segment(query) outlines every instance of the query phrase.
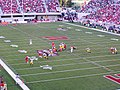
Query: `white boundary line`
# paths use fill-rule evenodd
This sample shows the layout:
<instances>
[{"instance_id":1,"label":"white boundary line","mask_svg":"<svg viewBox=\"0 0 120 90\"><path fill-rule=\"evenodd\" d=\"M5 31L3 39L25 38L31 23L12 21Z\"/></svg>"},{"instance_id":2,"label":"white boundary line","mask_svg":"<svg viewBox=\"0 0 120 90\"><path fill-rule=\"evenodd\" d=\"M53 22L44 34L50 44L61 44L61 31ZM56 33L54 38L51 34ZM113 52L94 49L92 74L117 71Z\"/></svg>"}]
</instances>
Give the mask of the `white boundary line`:
<instances>
[{"instance_id":1,"label":"white boundary line","mask_svg":"<svg viewBox=\"0 0 120 90\"><path fill-rule=\"evenodd\" d=\"M66 24L79 27L85 28L96 31L103 32L108 34L117 35L115 36L120 36L120 34L118 34L106 31L98 30L100 29L91 28L79 25L68 23L64 22L62 23Z\"/></svg>"},{"instance_id":2,"label":"white boundary line","mask_svg":"<svg viewBox=\"0 0 120 90\"><path fill-rule=\"evenodd\" d=\"M2 66L8 73L15 81L16 82L17 82L20 87L24 90L30 90L22 81L21 79L17 78L16 79L16 74L4 63L0 58L0 63Z\"/></svg>"}]
</instances>

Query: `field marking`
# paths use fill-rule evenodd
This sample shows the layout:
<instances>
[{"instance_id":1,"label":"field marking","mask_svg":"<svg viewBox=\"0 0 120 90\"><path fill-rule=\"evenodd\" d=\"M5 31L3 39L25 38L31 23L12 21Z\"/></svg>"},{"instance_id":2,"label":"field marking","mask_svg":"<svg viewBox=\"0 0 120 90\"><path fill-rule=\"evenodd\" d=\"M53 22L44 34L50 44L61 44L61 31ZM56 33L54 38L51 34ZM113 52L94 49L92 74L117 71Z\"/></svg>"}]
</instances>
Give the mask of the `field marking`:
<instances>
[{"instance_id":1,"label":"field marking","mask_svg":"<svg viewBox=\"0 0 120 90\"><path fill-rule=\"evenodd\" d=\"M85 57L79 57L81 58L77 58L65 59L54 60L54 62L63 61L63 60L66 61L72 61L80 59L83 59ZM107 57L110 57L114 55L102 55L100 56L96 56L86 57L87 59L92 58ZM41 63L44 62L42 63L47 62L51 62L49 60L47 61L38 61L38 63L41 62ZM113 56L119 56L120 54L116 54ZM13 61L13 59L11 60L4 60L7 61ZM14 59L15 61L18 60L22 60L20 59ZM17 65L21 64L23 63L20 63ZM26 63L25 62L25 64L26 64Z\"/></svg>"},{"instance_id":2,"label":"field marking","mask_svg":"<svg viewBox=\"0 0 120 90\"><path fill-rule=\"evenodd\" d=\"M106 67L94 62L95 61L86 60L88 59L84 58L85 60L92 63L93 64L99 66L97 67L102 67L104 69L110 71L114 71L108 68L106 68ZM90 28L83 26L74 24L68 23L63 22L66 24L79 27L90 29ZM91 30L93 30L106 33L109 34L116 35L118 34L108 32L102 31L101 30L92 28ZM118 36L120 36L119 34ZM96 44L98 44L97 42ZM82 38L82 40L83 40L83 39ZM84 41L85 41L85 40L84 39ZM90 42L89 41L89 43L90 43ZM92 42L91 41L91 43L92 43Z\"/></svg>"},{"instance_id":3,"label":"field marking","mask_svg":"<svg viewBox=\"0 0 120 90\"><path fill-rule=\"evenodd\" d=\"M113 72L114 71L110 69L105 67L106 66L101 65L96 62L86 59L88 58L83 57L84 60L91 63L92 64L97 66L105 70Z\"/></svg>"},{"instance_id":4,"label":"field marking","mask_svg":"<svg viewBox=\"0 0 120 90\"><path fill-rule=\"evenodd\" d=\"M82 38L82 41L86 42L86 41L90 43L94 44L98 44L99 45L98 43L89 42L90 41L84 40ZM86 33L92 34L92 32L88 32ZM69 35L64 33L65 36L67 36Z\"/></svg>"},{"instance_id":5,"label":"field marking","mask_svg":"<svg viewBox=\"0 0 120 90\"><path fill-rule=\"evenodd\" d=\"M77 56L81 58L75 58L68 59L64 59L52 60L52 58L50 58L50 59L45 61L45 60L41 62L50 62L50 60L55 61L55 62L58 61L62 60L67 61L68 60L69 61L73 61L73 59L77 60L75 59L83 59L85 57L82 57L79 55L75 53L74 57L75 55L77 57ZM105 57L109 56L110 57L119 56L120 54L114 54L116 55L109 54L111 55L105 55L97 56L99 55L88 57L85 58L94 58L101 57ZM12 59L4 60L9 63L9 62L14 61L22 61L20 62L25 61L23 56L22 58L18 59L10 58ZM32 54L31 55L29 54L29 56L37 56ZM14 55L17 56L21 56L19 55ZM28 54L24 54L27 55L28 55ZM64 56L66 55L61 55ZM5 56L4 58L6 58ZM71 54L70 53L70 55L71 55ZM69 56L69 55L68 54L68 56ZM38 60L38 62L39 62L39 61Z\"/></svg>"},{"instance_id":6,"label":"field marking","mask_svg":"<svg viewBox=\"0 0 120 90\"><path fill-rule=\"evenodd\" d=\"M7 55L7 56L4 56L4 58L9 57L9 56L18 56L18 55ZM70 50L66 50L66 51L70 51ZM80 50L76 50L76 52ZM62 56L66 56L66 55L62 55ZM116 54L116 55L119 55L119 54ZM109 52L109 50L107 50ZM37 55L37 53L35 53ZM77 56L77 54L75 56ZM21 54L21 55L23 55ZM70 55L72 55L70 54ZM21 56L19 55L19 56ZM108 48L109 49L109 48ZM82 50L83 50L83 49ZM85 50L84 50L85 51ZM103 51L102 52L103 52ZM98 53L98 52L97 52ZM27 55L27 54L26 54ZM115 55L114 56L115 56Z\"/></svg>"},{"instance_id":7,"label":"field marking","mask_svg":"<svg viewBox=\"0 0 120 90\"><path fill-rule=\"evenodd\" d=\"M110 73L112 72L106 72L108 73L103 73L95 74L83 75L79 76L75 76L62 78L51 79L43 80L36 81L26 82L26 83L30 84L37 83L48 82L55 81L66 80L79 78L88 77L98 76L108 74L112 74ZM113 72L111 73L117 73L120 72L120 71L115 71Z\"/></svg>"},{"instance_id":8,"label":"field marking","mask_svg":"<svg viewBox=\"0 0 120 90\"><path fill-rule=\"evenodd\" d=\"M110 40L116 41L120 40L116 38L111 38Z\"/></svg>"},{"instance_id":9,"label":"field marking","mask_svg":"<svg viewBox=\"0 0 120 90\"><path fill-rule=\"evenodd\" d=\"M15 29L20 31L18 27L18 29L12 26L11 27L15 28ZM21 31L22 32L29 35L28 33ZM69 23L67 23L67 24L71 24ZM75 25L75 24L74 23L74 25ZM65 23L65 24L66 24L66 23Z\"/></svg>"},{"instance_id":10,"label":"field marking","mask_svg":"<svg viewBox=\"0 0 120 90\"><path fill-rule=\"evenodd\" d=\"M105 43L107 42L103 43L102 41L100 45L100 43L95 43L92 45L91 46L91 47L95 47L96 45L94 44L99 44L100 47L101 44L109 44L110 42ZM7 48L3 48L5 49L1 48L1 50L7 50ZM115 46L119 46L119 44L114 44ZM103 47L104 46L108 47L109 46L103 45L101 46ZM79 47L79 46L80 45L76 44L77 47ZM8 47L8 45L3 46L6 47ZM48 46L43 46L43 48L44 48ZM71 44L66 44L69 46ZM27 48L25 46L22 48ZM85 47L86 46L82 46L80 47ZM11 49L12 51L12 48L8 48ZM35 47L30 47L33 48ZM27 44L26 43L26 45L27 45ZM37 47L38 47L38 46L37 45ZM4 53L4 52L3 51L3 53Z\"/></svg>"},{"instance_id":11,"label":"field marking","mask_svg":"<svg viewBox=\"0 0 120 90\"><path fill-rule=\"evenodd\" d=\"M66 65L74 65L79 64L83 64L92 63L90 62L82 62L78 63L79 62L75 63L67 64L62 64L63 66ZM116 61L120 60L120 59L108 60L103 60L102 58L102 61L93 61L96 62L107 62L112 61ZM25 64L26 66L26 63L21 63L17 64L9 64L12 65L16 65L14 66L20 65L24 65ZM33 62L38 64L40 62L40 63L44 63L46 61L40 61L38 62ZM60 59L60 61L61 61L61 60ZM63 60L62 59L62 61L63 61ZM56 65L55 64L55 66L56 66ZM58 66L58 65L57 64L57 66Z\"/></svg>"},{"instance_id":12,"label":"field marking","mask_svg":"<svg viewBox=\"0 0 120 90\"><path fill-rule=\"evenodd\" d=\"M93 34L93 32L84 32L87 34Z\"/></svg>"},{"instance_id":13,"label":"field marking","mask_svg":"<svg viewBox=\"0 0 120 90\"><path fill-rule=\"evenodd\" d=\"M80 29L75 29L75 31L83 31Z\"/></svg>"},{"instance_id":14,"label":"field marking","mask_svg":"<svg viewBox=\"0 0 120 90\"><path fill-rule=\"evenodd\" d=\"M22 40L17 41L19 40L12 40L13 42L17 42L21 44L25 44L26 46L26 43L23 43ZM78 42L80 41L75 41L76 39L69 39L74 42L74 41L77 42ZM108 42L100 42L103 43L110 43ZM40 45L44 45L42 44L40 43ZM36 39L37 41L39 40L37 39ZM28 40L27 38L26 40ZM93 39L92 38L92 40L93 40ZM95 38L95 40L96 40L96 39ZM111 41L111 40L110 39L110 41ZM69 44L68 43L68 45L69 45Z\"/></svg>"},{"instance_id":15,"label":"field marking","mask_svg":"<svg viewBox=\"0 0 120 90\"><path fill-rule=\"evenodd\" d=\"M17 59L11 58L10 57L14 56L21 56L23 54L20 54L17 50L15 53L14 51L12 55L3 56L5 57L3 58L7 58L8 57L11 59L5 61L13 61L20 60L24 60L24 57L23 57L19 59ZM96 54L103 53L108 53L106 52L110 53L108 49L108 51L103 50L100 52L96 52ZM79 55L76 53L80 50L76 50L74 56L78 56L82 55L82 53L79 54ZM67 56L72 56L71 55L70 51L68 51L67 49L66 53L68 53ZM33 54L27 54L27 53L24 55L33 56ZM36 54L34 51L34 56L38 56L36 51ZM66 56L67 55L60 55L62 56ZM83 52L87 53L85 50ZM16 53L17 52L18 54L13 54ZM95 53L94 51L93 53ZM5 54L7 54L6 52ZM94 50L94 49L93 48L93 50ZM2 52L2 54L3 54L3 53ZM52 59L52 58L51 57L51 59Z\"/></svg>"},{"instance_id":16,"label":"field marking","mask_svg":"<svg viewBox=\"0 0 120 90\"><path fill-rule=\"evenodd\" d=\"M16 28L12 26L11 27L24 33L28 35L29 35L29 34L20 30L18 29L20 28ZM67 24L69 24L68 22ZM65 22L65 24L66 24L66 23ZM70 25L71 25L71 24L70 23Z\"/></svg>"},{"instance_id":17,"label":"field marking","mask_svg":"<svg viewBox=\"0 0 120 90\"><path fill-rule=\"evenodd\" d=\"M35 75L43 75L46 74L47 75L47 74L64 73L64 72L73 72L73 71L90 70L90 69L99 69L99 68L101 69L101 67L98 67L98 66L97 67L91 67L92 68L68 69L68 70L54 71L54 72L35 73L35 74L21 74L21 76L24 76L25 77L25 76L35 76ZM120 64L116 64L116 65L106 65L107 67L115 67L115 66L120 66ZM112 72L115 72L113 70L108 72L110 72L112 73ZM105 70L106 70L106 69ZM108 70L107 70L108 71Z\"/></svg>"},{"instance_id":18,"label":"field marking","mask_svg":"<svg viewBox=\"0 0 120 90\"><path fill-rule=\"evenodd\" d=\"M28 33L21 31L22 32L28 35L30 35ZM12 26L10 27L12 27L17 30L18 30L18 29ZM89 42L92 43L94 42ZM95 44L97 44L96 42ZM70 23L70 25L71 25L71 24ZM20 31L20 30L19 29L19 31ZM85 41L86 41L86 40L85 39Z\"/></svg>"},{"instance_id":19,"label":"field marking","mask_svg":"<svg viewBox=\"0 0 120 90\"><path fill-rule=\"evenodd\" d=\"M96 44L98 44L97 42Z\"/></svg>"},{"instance_id":20,"label":"field marking","mask_svg":"<svg viewBox=\"0 0 120 90\"><path fill-rule=\"evenodd\" d=\"M5 48L3 49L2 47L1 50L4 50L4 52L1 52L1 53L9 53L9 52L6 52L8 50L7 48ZM94 46L97 46L95 44L99 44L100 46L101 44L105 44L105 43L101 43L101 44L98 43L94 43L93 45L91 45L92 48L94 48ZM119 46L119 44L114 44L114 46ZM107 49L107 47L110 48L111 48L105 45L102 45L102 46L106 46L106 49ZM9 48L9 50L13 50L12 48ZM79 45L76 44L76 45L79 48ZM8 45L4 46L4 47L8 47ZM85 47L85 46L82 46L80 47L81 48L81 47ZM45 48L45 46L41 48ZM26 48L26 47L22 47L22 48ZM29 50L29 51L33 51L33 50ZM109 44L109 43L106 43L106 44ZM67 44L67 45L70 45L70 44ZM34 47L31 47L31 48L34 48ZM78 50L76 50L77 52ZM96 48L99 49L99 48ZM47 46L46 47L47 47ZM105 48L104 49L105 49Z\"/></svg>"},{"instance_id":21,"label":"field marking","mask_svg":"<svg viewBox=\"0 0 120 90\"><path fill-rule=\"evenodd\" d=\"M105 35L96 35L99 37L105 37Z\"/></svg>"},{"instance_id":22,"label":"field marking","mask_svg":"<svg viewBox=\"0 0 120 90\"><path fill-rule=\"evenodd\" d=\"M23 77L28 76L33 76L38 75L51 74L59 73L68 72L76 71L83 70L96 69L100 67L93 67L91 68L87 68L75 69L64 70L51 72L38 73L32 74L23 74L19 76L25 76Z\"/></svg>"},{"instance_id":23,"label":"field marking","mask_svg":"<svg viewBox=\"0 0 120 90\"><path fill-rule=\"evenodd\" d=\"M38 47L40 47L38 46L40 45L36 46L31 47L31 48ZM46 45L42 46L44 48L48 46L48 45L44 46ZM21 48L26 48L28 46L24 46ZM5 49L0 49L3 50L7 50L7 48L3 48ZM70 46L72 44L67 44L67 46ZM93 44L92 46L91 44L92 47L97 46ZM77 47L79 47L79 44L76 44ZM8 47L8 44L6 44L6 47ZM70 49L70 47L69 47L66 49ZM120 45L118 44L113 44L116 45ZM82 46L80 47L84 47L86 46ZM11 47L10 49L12 49ZM108 44L109 44L109 43L108 42ZM26 45L27 45L27 44L26 43ZM51 45L49 45L49 46L50 46ZM58 44L58 46L59 46L59 45ZM104 46L104 45L103 44L103 46Z\"/></svg>"},{"instance_id":24,"label":"field marking","mask_svg":"<svg viewBox=\"0 0 120 90\"><path fill-rule=\"evenodd\" d=\"M12 26L8 26L16 30L29 36L29 37L33 37L37 39L38 41L38 39L48 43L48 41L46 40L42 40L44 39L39 38L36 36L32 34L30 34L24 31L22 31L18 28ZM28 40L29 40L29 39L28 38Z\"/></svg>"},{"instance_id":25,"label":"field marking","mask_svg":"<svg viewBox=\"0 0 120 90\"><path fill-rule=\"evenodd\" d=\"M54 65L51 67L56 67L67 66L79 64L90 64L92 62L84 62L82 63L78 63L66 64L58 65ZM37 69L41 67L31 67L29 68L23 68L15 69L16 70L20 70L18 71L24 70ZM97 65L100 67L105 68L105 66L100 65L102 66ZM101 61L97 61L93 63L99 62ZM105 62L107 61L102 61ZM112 60L111 59L111 61L112 61ZM115 60L114 59L114 61L115 61ZM116 61L117 61L117 60L116 59Z\"/></svg>"},{"instance_id":26,"label":"field marking","mask_svg":"<svg viewBox=\"0 0 120 90\"><path fill-rule=\"evenodd\" d=\"M11 53L10 51L7 51L8 49L5 49L3 50L4 52L0 52L0 53L4 54L4 53L6 54L7 52L8 54ZM106 47L106 48L102 49L102 52L103 52L103 50L105 51L108 51L109 52L109 50L108 50L109 48ZM64 52L67 52L71 50L65 50ZM97 49L95 49L95 50L98 50L102 48L97 48ZM75 52L78 52L79 50L75 50ZM81 50L85 51L86 47L84 49ZM13 48L10 49L9 50L13 50ZM16 51L13 51L14 54ZM8 55L6 56L7 57L7 56L11 56L11 55ZM29 50L29 51L33 51L33 50ZM91 49L94 50L94 48ZM104 49L107 49L107 50L104 50ZM77 48L79 48L78 46ZM37 54L37 52L35 54ZM14 56L13 54L12 56ZM114 44L115 45L115 44ZM24 47L23 48L24 48ZM45 47L44 47L45 48ZM70 48L69 48L70 49ZM1 49L2 50L2 49ZM37 51L37 50L36 50ZM35 52L35 51L34 51ZM64 55L63 55L64 56Z\"/></svg>"},{"instance_id":27,"label":"field marking","mask_svg":"<svg viewBox=\"0 0 120 90\"><path fill-rule=\"evenodd\" d=\"M63 22L62 23L74 26L80 27L92 30L102 32L109 34L115 35L116 36L120 36L120 34L118 34L106 31L103 31L99 29L91 28L79 25L69 23Z\"/></svg>"},{"instance_id":28,"label":"field marking","mask_svg":"<svg viewBox=\"0 0 120 90\"><path fill-rule=\"evenodd\" d=\"M108 71L113 72L114 70L107 68L106 67L106 66L101 65L93 61L89 60L85 58L84 59L84 60L89 62L92 63L92 64L97 66Z\"/></svg>"}]
</instances>

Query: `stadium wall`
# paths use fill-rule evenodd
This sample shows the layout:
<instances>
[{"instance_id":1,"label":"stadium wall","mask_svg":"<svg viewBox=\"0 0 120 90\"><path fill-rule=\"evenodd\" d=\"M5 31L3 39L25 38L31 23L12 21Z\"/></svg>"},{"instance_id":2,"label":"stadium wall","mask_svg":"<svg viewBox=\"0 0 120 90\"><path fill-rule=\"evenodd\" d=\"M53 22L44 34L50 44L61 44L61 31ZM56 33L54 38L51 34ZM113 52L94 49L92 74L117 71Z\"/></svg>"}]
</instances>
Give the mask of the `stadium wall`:
<instances>
[{"instance_id":1,"label":"stadium wall","mask_svg":"<svg viewBox=\"0 0 120 90\"><path fill-rule=\"evenodd\" d=\"M0 21L3 22L17 23L26 23L30 21L36 19L34 20L41 21L49 21L47 20L51 21L55 20L54 21L58 19L58 17L62 14L60 13L23 13L21 14L6 14L0 15Z\"/></svg>"}]
</instances>

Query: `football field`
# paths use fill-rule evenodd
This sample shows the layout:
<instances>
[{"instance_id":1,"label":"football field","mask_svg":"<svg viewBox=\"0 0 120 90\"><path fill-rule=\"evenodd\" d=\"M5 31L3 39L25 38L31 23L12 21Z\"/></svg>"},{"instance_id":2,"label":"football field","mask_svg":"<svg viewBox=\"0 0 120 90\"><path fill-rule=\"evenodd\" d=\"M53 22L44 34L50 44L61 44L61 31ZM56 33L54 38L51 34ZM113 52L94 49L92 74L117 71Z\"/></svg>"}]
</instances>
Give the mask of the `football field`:
<instances>
[{"instance_id":1,"label":"football field","mask_svg":"<svg viewBox=\"0 0 120 90\"><path fill-rule=\"evenodd\" d=\"M94 30L91 28L86 28L78 26L65 23L61 22L51 22L53 23L49 23L27 24L21 24L4 26L0 26L0 36L5 38L0 38L0 59L2 59L16 74L18 73L23 82L31 89L29 90L115 90L120 89L120 82L119 78L120 68L120 37L118 36ZM56 48L59 48L59 44L63 42L67 45L67 49L61 52L58 52L59 56L52 56L48 57L48 59L38 57L37 50L42 50L51 49L51 43L54 41ZM2 70L3 71L0 71L1 76L3 74L8 85L8 90L22 90L17 86L16 86L13 80L9 78L9 76L6 77L6 72ZM34 60L34 64L31 66L32 65L26 63L25 60L25 56L30 56L30 57L34 56L38 58L38 60ZM111 54L110 52L110 48L112 47L116 47L119 53L115 54ZM45 65L48 65L52 67L52 70L46 69L42 69L44 68L40 67ZM70 46L74 46L78 48L73 51L73 53L70 52ZM86 53L86 48L90 48L91 49L91 53ZM29 45L30 41L30 38L32 41L32 45ZM22 52L18 52L21 50L28 52L26 53ZM16 45L19 47L12 47L12 45Z\"/></svg>"}]
</instances>

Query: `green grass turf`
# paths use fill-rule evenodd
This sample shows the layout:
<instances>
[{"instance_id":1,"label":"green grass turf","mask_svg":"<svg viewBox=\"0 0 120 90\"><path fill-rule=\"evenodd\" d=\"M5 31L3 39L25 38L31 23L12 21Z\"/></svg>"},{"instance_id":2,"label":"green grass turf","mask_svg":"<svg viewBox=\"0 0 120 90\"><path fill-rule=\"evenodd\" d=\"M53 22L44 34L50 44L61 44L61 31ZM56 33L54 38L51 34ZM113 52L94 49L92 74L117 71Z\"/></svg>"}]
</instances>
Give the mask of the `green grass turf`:
<instances>
[{"instance_id":1,"label":"green grass turf","mask_svg":"<svg viewBox=\"0 0 120 90\"><path fill-rule=\"evenodd\" d=\"M3 76L4 81L7 83L7 89L10 90L23 90L17 85L16 85L15 81L11 78L5 70L1 67L0 68L0 76Z\"/></svg>"},{"instance_id":2,"label":"green grass turf","mask_svg":"<svg viewBox=\"0 0 120 90\"><path fill-rule=\"evenodd\" d=\"M109 74L113 75L115 73L120 73L119 69L120 67L120 50L119 43L120 45L120 40L116 41L111 40L111 38L115 38L120 39L120 37L118 36L108 34L92 30L92 28L89 29L75 26L66 24L61 22L56 22L52 23L48 23L30 24L18 24L17 26L9 25L5 27L3 26L0 27L0 36L4 36L7 38L3 39L0 39L0 57L15 73L19 73L19 74L24 82L32 90L115 90L119 88L119 85L115 83L104 78L103 76ZM70 39L66 40L54 40L55 44L58 49L59 44L62 42L66 43L67 47L67 50L60 52L59 51L59 56L53 57L49 57L48 61L43 58L39 58L38 61L34 61L34 65L32 67L28 64L26 64L24 59L26 55L31 56L37 56L36 50L46 49L51 48L51 41L47 39L43 38L41 38L45 36L66 36ZM5 80L7 83L9 90L19 90L21 89L17 86L16 86L14 82L7 73L3 69L0 71L0 75L4 75ZM114 55L112 55L109 51L109 49L112 45L118 49L118 54ZM39 66L41 65L49 65L53 67L53 70L44 70ZM77 49L72 53L70 53L70 46L73 45L77 47ZM65 31L60 31L56 29L60 27L59 25L63 25L63 28L67 30ZM21 49L23 49L28 51L28 53L24 54L17 51ZM91 49L92 53L88 53L84 50L89 47ZM15 44L19 46L18 48L14 48L10 47L11 44ZM29 39L32 39L33 43L32 45L29 45ZM4 40L11 40L11 43L5 43ZM104 37L100 37L96 35L104 35ZM71 26L71 29L66 28ZM112 74L109 70L110 70L113 71ZM107 70L106 68L110 68ZM105 68L103 66L107 67Z\"/></svg>"}]
</instances>

